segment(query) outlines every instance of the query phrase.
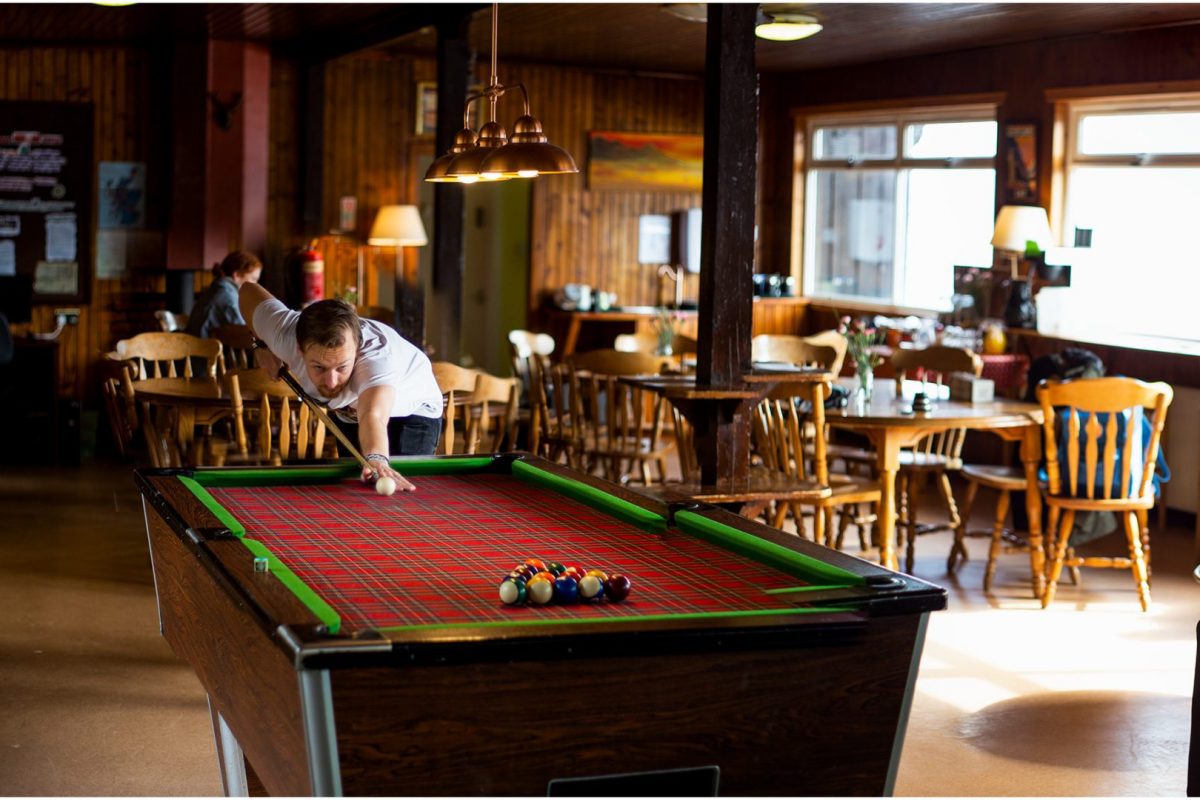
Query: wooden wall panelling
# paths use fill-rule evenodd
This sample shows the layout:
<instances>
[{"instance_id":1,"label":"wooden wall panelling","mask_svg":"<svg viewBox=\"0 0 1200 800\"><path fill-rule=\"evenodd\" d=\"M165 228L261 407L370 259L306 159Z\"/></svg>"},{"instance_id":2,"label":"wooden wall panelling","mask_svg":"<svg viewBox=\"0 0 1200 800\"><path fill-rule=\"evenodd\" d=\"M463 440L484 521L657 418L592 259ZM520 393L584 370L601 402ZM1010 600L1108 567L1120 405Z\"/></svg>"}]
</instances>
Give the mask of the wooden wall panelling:
<instances>
[{"instance_id":1,"label":"wooden wall panelling","mask_svg":"<svg viewBox=\"0 0 1200 800\"><path fill-rule=\"evenodd\" d=\"M652 304L656 299L658 283L654 267L637 264L637 217L642 214L667 212L700 205L700 193L635 191L591 191L586 184L588 131L609 130L698 134L702 132L703 86L699 79L631 76L522 64L503 68L502 80L525 83L530 95L532 113L541 119L550 140L567 148L582 170L578 176L549 176L536 180L534 198L529 308L534 312L547 296L567 283L585 283L599 290L615 292L620 303L631 305ZM507 124L516 116L502 107L501 120Z\"/></svg>"},{"instance_id":2,"label":"wooden wall panelling","mask_svg":"<svg viewBox=\"0 0 1200 800\"><path fill-rule=\"evenodd\" d=\"M147 161L149 170L161 169L163 165L154 162L150 132L149 55L138 47L54 47L20 48L0 48L0 99L93 103L95 125L93 161ZM100 395L96 367L101 353L111 348L114 342L143 316L134 303L122 298L122 290L126 288L130 296L145 295L146 276L128 273L123 279L97 279L93 273L90 303L80 306L79 325L66 328L60 338L58 395L78 399L88 408L98 408ZM54 305L35 306L31 325L17 327L17 333L54 329ZM160 198L147 196L148 209Z\"/></svg>"}]
</instances>

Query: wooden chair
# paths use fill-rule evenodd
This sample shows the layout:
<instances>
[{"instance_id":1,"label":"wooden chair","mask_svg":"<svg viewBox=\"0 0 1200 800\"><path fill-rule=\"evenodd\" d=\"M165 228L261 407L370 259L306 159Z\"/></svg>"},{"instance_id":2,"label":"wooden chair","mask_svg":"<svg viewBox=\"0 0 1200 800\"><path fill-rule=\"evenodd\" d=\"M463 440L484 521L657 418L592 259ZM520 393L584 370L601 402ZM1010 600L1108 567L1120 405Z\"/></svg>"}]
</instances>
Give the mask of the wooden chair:
<instances>
[{"instance_id":1,"label":"wooden chair","mask_svg":"<svg viewBox=\"0 0 1200 800\"><path fill-rule=\"evenodd\" d=\"M256 367L256 363L254 355L254 337L253 333L248 325L231 324L217 327L213 332L212 337L222 343L222 359L223 369L250 369Z\"/></svg>"},{"instance_id":2,"label":"wooden chair","mask_svg":"<svg viewBox=\"0 0 1200 800\"><path fill-rule=\"evenodd\" d=\"M555 351L556 343L551 335L519 329L515 329L508 332L513 375L519 379L521 388L518 409L518 428L519 434L527 449L536 453L536 442L539 432L533 419L534 389L534 382L540 379L535 373L538 369L549 365L551 354Z\"/></svg>"},{"instance_id":3,"label":"wooden chair","mask_svg":"<svg viewBox=\"0 0 1200 800\"><path fill-rule=\"evenodd\" d=\"M479 371L462 367L453 362L432 362L433 374L442 392L444 401L442 435L437 454L453 454L456 440L456 421L461 407L469 403L470 397L474 391Z\"/></svg>"},{"instance_id":4,"label":"wooden chair","mask_svg":"<svg viewBox=\"0 0 1200 800\"><path fill-rule=\"evenodd\" d=\"M119 455L123 457L132 450L134 439L140 427L136 404L132 389L129 373L133 368L131 363L106 359L100 364L103 371L102 388L107 416L117 449Z\"/></svg>"},{"instance_id":5,"label":"wooden chair","mask_svg":"<svg viewBox=\"0 0 1200 800\"><path fill-rule=\"evenodd\" d=\"M947 563L947 572L952 572L968 559L965 542L967 538L978 536L989 538L991 542L983 582L983 590L990 593L999 556L1003 554L1028 553L1029 545L1025 538L1006 524L1010 513L1012 491L1026 491L1027 485L1023 469L1011 466L967 464L962 467L961 474L968 484L962 506L959 525L955 530L955 537ZM985 531L973 531L968 528L969 522L980 487L998 492L993 527ZM1078 572L1072 572L1073 579Z\"/></svg>"},{"instance_id":6,"label":"wooden chair","mask_svg":"<svg viewBox=\"0 0 1200 800\"><path fill-rule=\"evenodd\" d=\"M215 378L221 362L222 347L221 342L215 339L204 339L184 333L150 332L139 334L129 339L117 341L116 352L120 358L132 360L136 363L134 381L150 377L194 377L193 359L203 359L205 373Z\"/></svg>"},{"instance_id":7,"label":"wooden chair","mask_svg":"<svg viewBox=\"0 0 1200 800\"><path fill-rule=\"evenodd\" d=\"M1067 381L1042 381L1036 392L1045 417L1043 428L1047 478L1045 501L1049 508L1048 532L1052 537L1053 554L1042 602L1043 609L1052 602L1063 566L1131 568L1142 611L1149 610L1149 537L1146 525L1149 510L1154 504L1153 477L1167 411L1173 397L1173 389L1165 383L1146 383L1132 378L1108 377ZM1111 511L1121 519L1130 554L1128 558L1068 557L1069 539L1078 510ZM1151 409L1149 438L1143 442L1142 420L1146 409Z\"/></svg>"},{"instance_id":8,"label":"wooden chair","mask_svg":"<svg viewBox=\"0 0 1200 800\"><path fill-rule=\"evenodd\" d=\"M571 417L578 422L575 433L579 436L583 467L587 472L599 469L607 479L622 484L637 476L647 485L654 482L650 468L651 462L657 466L659 482L666 479L666 455L675 445L664 434L666 418L666 403L657 393L625 384L618 379L623 376L658 374L671 361L671 357L605 350L598 350L573 355L570 360L571 374L570 393Z\"/></svg>"},{"instance_id":9,"label":"wooden chair","mask_svg":"<svg viewBox=\"0 0 1200 800\"><path fill-rule=\"evenodd\" d=\"M897 530L904 533L906 552L906 571L912 572L915 560L915 541L918 535L946 529L957 530L963 522L953 495L949 473L963 469L962 452L966 431L962 429L953 429L926 436L912 448L901 451L897 483L899 506ZM934 346L922 349L899 349L892 355L891 363L896 372L896 392L901 394L905 377L920 370L925 380L932 380L940 388L945 377L954 372L968 372L978 377L982 369L982 360L971 351L960 348ZM917 521L922 484L929 475L935 479L948 515L947 523L919 525Z\"/></svg>"},{"instance_id":10,"label":"wooden chair","mask_svg":"<svg viewBox=\"0 0 1200 800\"><path fill-rule=\"evenodd\" d=\"M580 468L581 453L583 442L582 420L575 415L570 400L572 367L567 364L552 364L534 361L531 365L529 444L528 449L536 454L555 462L565 458L566 463L574 468Z\"/></svg>"},{"instance_id":11,"label":"wooden chair","mask_svg":"<svg viewBox=\"0 0 1200 800\"><path fill-rule=\"evenodd\" d=\"M857 510L860 504L879 505L881 488L877 480L849 475L831 473L828 468L827 428L824 416L824 402L829 393L829 383L823 381L810 384L806 395L798 395L795 388L784 385L775 389L756 409L757 423L753 430L765 468L782 472L798 482L811 482L829 488L829 492L777 504L772 524L781 529L790 509L799 532L803 531L803 508L811 506L813 510L813 540L819 544L827 545L829 524L835 511L841 509L841 518L834 545L840 550L846 529L852 519L858 525L861 545L865 551L868 540L864 527L874 519L874 515L860 515ZM797 399L808 399L809 411L804 414Z\"/></svg>"},{"instance_id":12,"label":"wooden chair","mask_svg":"<svg viewBox=\"0 0 1200 800\"><path fill-rule=\"evenodd\" d=\"M188 320L188 314L177 313L165 310L156 310L154 313L160 327L163 332L171 332L182 331L186 328Z\"/></svg>"},{"instance_id":13,"label":"wooden chair","mask_svg":"<svg viewBox=\"0 0 1200 800\"><path fill-rule=\"evenodd\" d=\"M465 408L466 421L463 452L468 454L483 453L493 454L515 449L517 430L517 413L520 382L517 378L501 378L480 371Z\"/></svg>"},{"instance_id":14,"label":"wooden chair","mask_svg":"<svg viewBox=\"0 0 1200 800\"><path fill-rule=\"evenodd\" d=\"M284 382L272 378L261 368L229 370L224 377L230 393L234 422L236 453L221 456L219 452L214 453L214 462L254 463L278 465L289 460L303 460L336 457L336 444L331 437L327 443L325 426ZM260 398L252 413L243 401L243 392L257 394ZM254 429L253 449L247 429Z\"/></svg>"},{"instance_id":15,"label":"wooden chair","mask_svg":"<svg viewBox=\"0 0 1200 800\"><path fill-rule=\"evenodd\" d=\"M835 350L836 356L834 360L829 366L829 370L835 376L840 375L842 370L849 343L845 335L836 330L831 329L807 336L799 337L807 344L831 347Z\"/></svg>"},{"instance_id":16,"label":"wooden chair","mask_svg":"<svg viewBox=\"0 0 1200 800\"><path fill-rule=\"evenodd\" d=\"M837 351L833 346L813 344L798 336L786 335L760 334L751 340L752 350L751 361L756 362L775 362L788 363L803 366L817 366L829 372L837 360Z\"/></svg>"},{"instance_id":17,"label":"wooden chair","mask_svg":"<svg viewBox=\"0 0 1200 800\"><path fill-rule=\"evenodd\" d=\"M526 396L533 380L532 370L534 362L545 363L555 350L556 344L554 339L548 334L519 329L515 329L508 332L514 376L520 379Z\"/></svg>"},{"instance_id":18,"label":"wooden chair","mask_svg":"<svg viewBox=\"0 0 1200 800\"><path fill-rule=\"evenodd\" d=\"M1012 465L1012 450L1005 449L1003 465L981 464L964 464L960 473L967 485L953 545L947 563L947 571L952 572L969 558L965 539L978 537L990 539L989 554L983 580L984 593L991 591L1000 555L1027 554L1030 548L1024 532L1016 530L1008 524L1012 491L1026 491L1027 485L1023 468ZM994 380L997 395L1019 400L1024 397L1030 358L1024 355L984 355L982 377ZM972 530L968 527L980 487L997 492L993 526L983 530ZM1069 567L1072 583L1079 583L1078 567Z\"/></svg>"}]
</instances>

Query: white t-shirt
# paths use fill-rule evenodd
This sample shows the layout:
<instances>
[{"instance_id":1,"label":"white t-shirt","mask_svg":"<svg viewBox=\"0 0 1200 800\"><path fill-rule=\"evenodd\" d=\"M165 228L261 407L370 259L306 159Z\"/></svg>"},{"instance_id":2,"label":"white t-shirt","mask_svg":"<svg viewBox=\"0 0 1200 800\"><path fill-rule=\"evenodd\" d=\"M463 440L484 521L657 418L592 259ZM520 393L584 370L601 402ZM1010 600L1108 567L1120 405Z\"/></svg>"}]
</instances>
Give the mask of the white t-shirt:
<instances>
[{"instance_id":1,"label":"white t-shirt","mask_svg":"<svg viewBox=\"0 0 1200 800\"><path fill-rule=\"evenodd\" d=\"M361 319L362 344L346 388L334 398L324 398L308 376L303 356L299 348L296 332L300 313L289 309L280 300L273 299L261 303L254 312L253 329L271 351L285 363L302 388L316 400L338 411L338 416L349 422L357 422L356 405L360 394L368 388L388 384L395 388L395 397L390 413L391 417L416 416L440 418L443 407L442 394L433 374L430 361L424 353L388 326L373 320Z\"/></svg>"}]
</instances>

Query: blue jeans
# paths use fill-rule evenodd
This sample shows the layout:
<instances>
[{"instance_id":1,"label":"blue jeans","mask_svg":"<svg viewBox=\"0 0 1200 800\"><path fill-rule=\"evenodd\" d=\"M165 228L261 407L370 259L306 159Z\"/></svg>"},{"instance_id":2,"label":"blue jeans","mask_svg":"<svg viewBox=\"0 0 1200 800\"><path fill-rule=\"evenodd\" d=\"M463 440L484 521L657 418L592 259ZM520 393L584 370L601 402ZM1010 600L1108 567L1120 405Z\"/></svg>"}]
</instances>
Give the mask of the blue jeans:
<instances>
[{"instance_id":1,"label":"blue jeans","mask_svg":"<svg viewBox=\"0 0 1200 800\"><path fill-rule=\"evenodd\" d=\"M440 437L441 429L441 418L431 418L414 415L409 416L390 418L387 427L390 455L404 456L423 455L434 455ZM349 440L358 445L358 425L339 421L338 424Z\"/></svg>"}]
</instances>

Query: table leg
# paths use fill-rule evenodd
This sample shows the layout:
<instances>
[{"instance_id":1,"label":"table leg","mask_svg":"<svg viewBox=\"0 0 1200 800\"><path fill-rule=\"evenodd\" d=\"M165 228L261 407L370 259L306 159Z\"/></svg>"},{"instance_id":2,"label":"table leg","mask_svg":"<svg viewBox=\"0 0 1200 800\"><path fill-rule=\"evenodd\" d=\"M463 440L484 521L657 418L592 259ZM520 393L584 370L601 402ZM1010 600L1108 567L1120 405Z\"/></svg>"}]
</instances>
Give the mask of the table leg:
<instances>
[{"instance_id":1,"label":"table leg","mask_svg":"<svg viewBox=\"0 0 1200 800\"><path fill-rule=\"evenodd\" d=\"M208 698L216 748L223 789L226 797L250 797L244 754L236 738L212 703L212 698Z\"/></svg>"},{"instance_id":2,"label":"table leg","mask_svg":"<svg viewBox=\"0 0 1200 800\"><path fill-rule=\"evenodd\" d=\"M567 332L561 355L564 359L574 353L581 326L581 321L576 314L571 314L569 319Z\"/></svg>"},{"instance_id":3,"label":"table leg","mask_svg":"<svg viewBox=\"0 0 1200 800\"><path fill-rule=\"evenodd\" d=\"M176 436L180 457L180 466L195 465L194 454L192 448L194 437L195 422L196 416L195 409L187 406L179 406L176 410ZM189 460L191 464L184 464L185 459Z\"/></svg>"},{"instance_id":4,"label":"table leg","mask_svg":"<svg viewBox=\"0 0 1200 800\"><path fill-rule=\"evenodd\" d=\"M870 437L876 450L877 458L877 469L881 490L878 518L876 522L877 537L880 544L880 564L886 568L898 571L898 564L895 550L896 540L896 479L898 471L900 445L889 428L870 432Z\"/></svg>"},{"instance_id":5,"label":"table leg","mask_svg":"<svg viewBox=\"0 0 1200 800\"><path fill-rule=\"evenodd\" d=\"M1046 577L1045 572L1046 564L1042 528L1042 505L1037 475L1042 451L1040 425L1030 425L1025 428L1021 444L1021 456L1024 466L1026 482L1026 510L1028 521L1028 531L1032 581L1035 598L1041 599L1045 590Z\"/></svg>"}]
</instances>

